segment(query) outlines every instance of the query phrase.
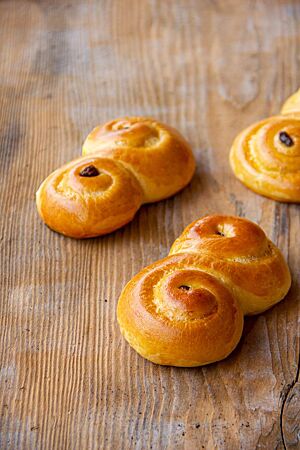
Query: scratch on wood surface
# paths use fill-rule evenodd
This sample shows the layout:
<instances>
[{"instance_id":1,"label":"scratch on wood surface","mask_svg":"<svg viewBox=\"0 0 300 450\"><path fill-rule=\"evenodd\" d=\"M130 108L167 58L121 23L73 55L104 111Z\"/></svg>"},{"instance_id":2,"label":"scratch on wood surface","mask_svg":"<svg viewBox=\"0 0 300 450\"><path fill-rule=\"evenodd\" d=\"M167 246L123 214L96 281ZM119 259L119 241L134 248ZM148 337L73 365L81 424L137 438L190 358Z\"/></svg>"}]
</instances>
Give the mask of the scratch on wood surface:
<instances>
[{"instance_id":1,"label":"scratch on wood surface","mask_svg":"<svg viewBox=\"0 0 300 450\"><path fill-rule=\"evenodd\" d=\"M300 362L299 362L296 376L292 383L286 387L286 388L282 393L282 402L280 414L280 425L282 440L285 449L298 448L299 443L300 427L300 389L299 376Z\"/></svg>"},{"instance_id":2,"label":"scratch on wood surface","mask_svg":"<svg viewBox=\"0 0 300 450\"><path fill-rule=\"evenodd\" d=\"M215 16L215 21L214 26L216 37L213 43L213 48L218 79L219 79L218 88L220 94L223 99L229 102L237 109L241 109L255 99L258 94L259 84L259 45L258 38L253 18L248 12L253 2L241 2L238 7L236 1L231 5L227 3L222 8L222 14ZM243 71L233 84L234 74L238 65L243 66ZM232 14L232 8L235 8L235 14Z\"/></svg>"}]
</instances>

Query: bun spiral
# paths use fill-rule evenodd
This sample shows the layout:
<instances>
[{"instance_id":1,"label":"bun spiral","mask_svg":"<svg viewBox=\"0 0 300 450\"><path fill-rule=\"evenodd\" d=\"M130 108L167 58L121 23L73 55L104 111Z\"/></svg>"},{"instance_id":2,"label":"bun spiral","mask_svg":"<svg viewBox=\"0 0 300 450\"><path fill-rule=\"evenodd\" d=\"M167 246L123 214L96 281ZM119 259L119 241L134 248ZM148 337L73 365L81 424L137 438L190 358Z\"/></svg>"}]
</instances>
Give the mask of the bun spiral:
<instances>
[{"instance_id":1,"label":"bun spiral","mask_svg":"<svg viewBox=\"0 0 300 450\"><path fill-rule=\"evenodd\" d=\"M247 314L257 314L264 311L282 299L289 290L291 280L288 267L280 251L266 236L261 228L248 220L236 217L215 215L202 218L189 225L172 246L169 256L149 266L132 278L122 291L118 304L117 316L121 331L125 338L134 349L145 358L157 364L189 367L202 365L223 359L233 351L240 339L243 327L243 316Z\"/></svg>"},{"instance_id":2,"label":"bun spiral","mask_svg":"<svg viewBox=\"0 0 300 450\"><path fill-rule=\"evenodd\" d=\"M74 238L85 238L97 236L114 231L129 222L143 203L159 201L176 193L188 184L192 177L195 169L195 161L190 146L177 131L152 119L139 117L134 117L115 120L94 129L87 138L83 147L84 156L58 169L45 179L38 191L36 197L38 212L47 225L55 231Z\"/></svg>"},{"instance_id":3,"label":"bun spiral","mask_svg":"<svg viewBox=\"0 0 300 450\"><path fill-rule=\"evenodd\" d=\"M189 145L186 141L176 130L153 119L141 117L127 117L111 121L101 126L96 127L88 136L83 145L83 155L95 154L111 158L120 162L137 178L144 192L144 202L155 202L170 196L182 189L190 181L195 169L195 161Z\"/></svg>"},{"instance_id":4,"label":"bun spiral","mask_svg":"<svg viewBox=\"0 0 300 450\"><path fill-rule=\"evenodd\" d=\"M131 221L136 212L142 204L143 194L139 184L129 171L116 161L96 156L80 158L69 163L55 171L44 180L37 193L37 207L40 215L49 227L60 233L71 237L80 238L92 237L108 233Z\"/></svg>"},{"instance_id":5,"label":"bun spiral","mask_svg":"<svg viewBox=\"0 0 300 450\"><path fill-rule=\"evenodd\" d=\"M244 183L247 187L260 194L278 201L291 202L300 202L300 93L299 91L286 101L282 109L282 115L271 117L261 121L249 127L238 135L233 144L230 154L230 160L231 166L237 178Z\"/></svg>"}]
</instances>

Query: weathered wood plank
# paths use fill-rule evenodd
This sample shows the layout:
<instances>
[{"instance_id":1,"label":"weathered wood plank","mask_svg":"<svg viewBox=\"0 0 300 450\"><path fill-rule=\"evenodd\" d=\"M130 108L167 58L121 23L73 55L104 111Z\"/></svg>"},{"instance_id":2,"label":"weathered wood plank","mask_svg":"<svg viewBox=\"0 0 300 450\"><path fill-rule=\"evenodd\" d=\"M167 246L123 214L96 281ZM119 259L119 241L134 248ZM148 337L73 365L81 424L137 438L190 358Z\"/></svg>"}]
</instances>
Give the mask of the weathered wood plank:
<instances>
[{"instance_id":1,"label":"weathered wood plank","mask_svg":"<svg viewBox=\"0 0 300 450\"><path fill-rule=\"evenodd\" d=\"M299 444L299 323L299 240L300 218L298 205L279 204L251 193L234 178L228 164L228 151L236 133L255 120L277 112L283 99L299 86L300 5L296 0L230 1L187 0L167 1L43 1L0 1L0 63L1 235L0 395L1 399L0 448L13 449L125 449L201 449L297 448ZM199 369L180 369L154 366L136 355L120 336L115 315L118 296L125 283L142 267L166 255L172 242L192 220L213 211L246 216L259 223L284 252L293 273L293 286L286 300L261 316L247 319L242 342L226 361ZM197 172L190 186L173 198L158 204L143 206L132 223L109 236L85 241L74 241L53 233L40 222L35 209L34 194L40 182L50 171L79 154L81 143L92 127L111 118L126 114L152 115L178 128L192 143L198 162Z\"/></svg>"}]
</instances>

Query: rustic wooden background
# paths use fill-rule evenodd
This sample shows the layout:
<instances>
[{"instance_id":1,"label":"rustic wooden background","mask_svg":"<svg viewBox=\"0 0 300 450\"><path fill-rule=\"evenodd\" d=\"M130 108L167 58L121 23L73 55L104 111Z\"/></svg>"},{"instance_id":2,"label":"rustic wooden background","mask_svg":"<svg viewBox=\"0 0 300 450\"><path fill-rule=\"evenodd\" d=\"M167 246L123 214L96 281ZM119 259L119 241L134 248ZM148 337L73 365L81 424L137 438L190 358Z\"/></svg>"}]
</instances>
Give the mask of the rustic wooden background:
<instances>
[{"instance_id":1,"label":"rustic wooden background","mask_svg":"<svg viewBox=\"0 0 300 450\"><path fill-rule=\"evenodd\" d=\"M228 152L234 136L248 124L278 111L282 101L300 85L300 2L288 0L164 0L70 1L0 1L0 59L1 233L0 237L1 279L0 327L1 449L236 449L299 449L299 288L299 206L276 203L250 192L233 177L228 164ZM226 361L199 369L184 369L155 366L139 357L122 339L116 322L117 299L124 284L144 266L167 254L171 244L187 224L202 215L217 212L245 216L259 223L287 257L293 276L293 286L286 300L263 315L247 320L243 338L237 349ZM80 154L80 147L87 133L97 124L124 114L152 115L178 128L192 143L198 163L197 173L189 187L170 200L142 207L131 224L106 237L78 242L56 234L42 224L36 212L34 196L39 184L52 170Z\"/></svg>"}]
</instances>

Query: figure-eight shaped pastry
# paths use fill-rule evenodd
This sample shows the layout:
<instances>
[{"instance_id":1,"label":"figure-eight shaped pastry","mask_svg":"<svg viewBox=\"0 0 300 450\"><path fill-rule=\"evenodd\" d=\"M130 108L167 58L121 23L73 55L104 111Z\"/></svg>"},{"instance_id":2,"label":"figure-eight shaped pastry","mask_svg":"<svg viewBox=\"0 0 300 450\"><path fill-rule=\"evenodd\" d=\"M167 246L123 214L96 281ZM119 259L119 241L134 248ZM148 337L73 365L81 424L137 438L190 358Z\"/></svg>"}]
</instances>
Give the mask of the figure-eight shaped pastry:
<instances>
[{"instance_id":1,"label":"figure-eight shaped pastry","mask_svg":"<svg viewBox=\"0 0 300 450\"><path fill-rule=\"evenodd\" d=\"M89 134L82 148L85 156L71 162L53 172L40 186L36 197L39 214L50 228L65 235L76 238L87 238L101 235L114 231L129 222L143 203L154 202L164 199L176 193L188 184L192 177L195 169L195 161L190 146L182 136L174 129L150 118L132 117L112 121L96 128Z\"/></svg>"},{"instance_id":2,"label":"figure-eight shaped pastry","mask_svg":"<svg viewBox=\"0 0 300 450\"><path fill-rule=\"evenodd\" d=\"M280 251L267 237L259 226L245 219L234 217L214 215L202 218L188 226L172 246L169 256L149 266L132 278L122 291L118 304L117 316L121 331L127 341L140 355L157 364L189 367L202 365L221 360L230 354L239 342L242 333L244 315L261 313L283 299L290 287L291 279L288 267Z\"/></svg>"},{"instance_id":3,"label":"figure-eight shaped pastry","mask_svg":"<svg viewBox=\"0 0 300 450\"><path fill-rule=\"evenodd\" d=\"M231 149L230 156L230 160L231 166L237 178L244 183L247 187L260 194L278 201L289 202L300 202L300 89L284 103L280 115L268 118L257 123L249 127L238 135L235 140Z\"/></svg>"}]
</instances>

